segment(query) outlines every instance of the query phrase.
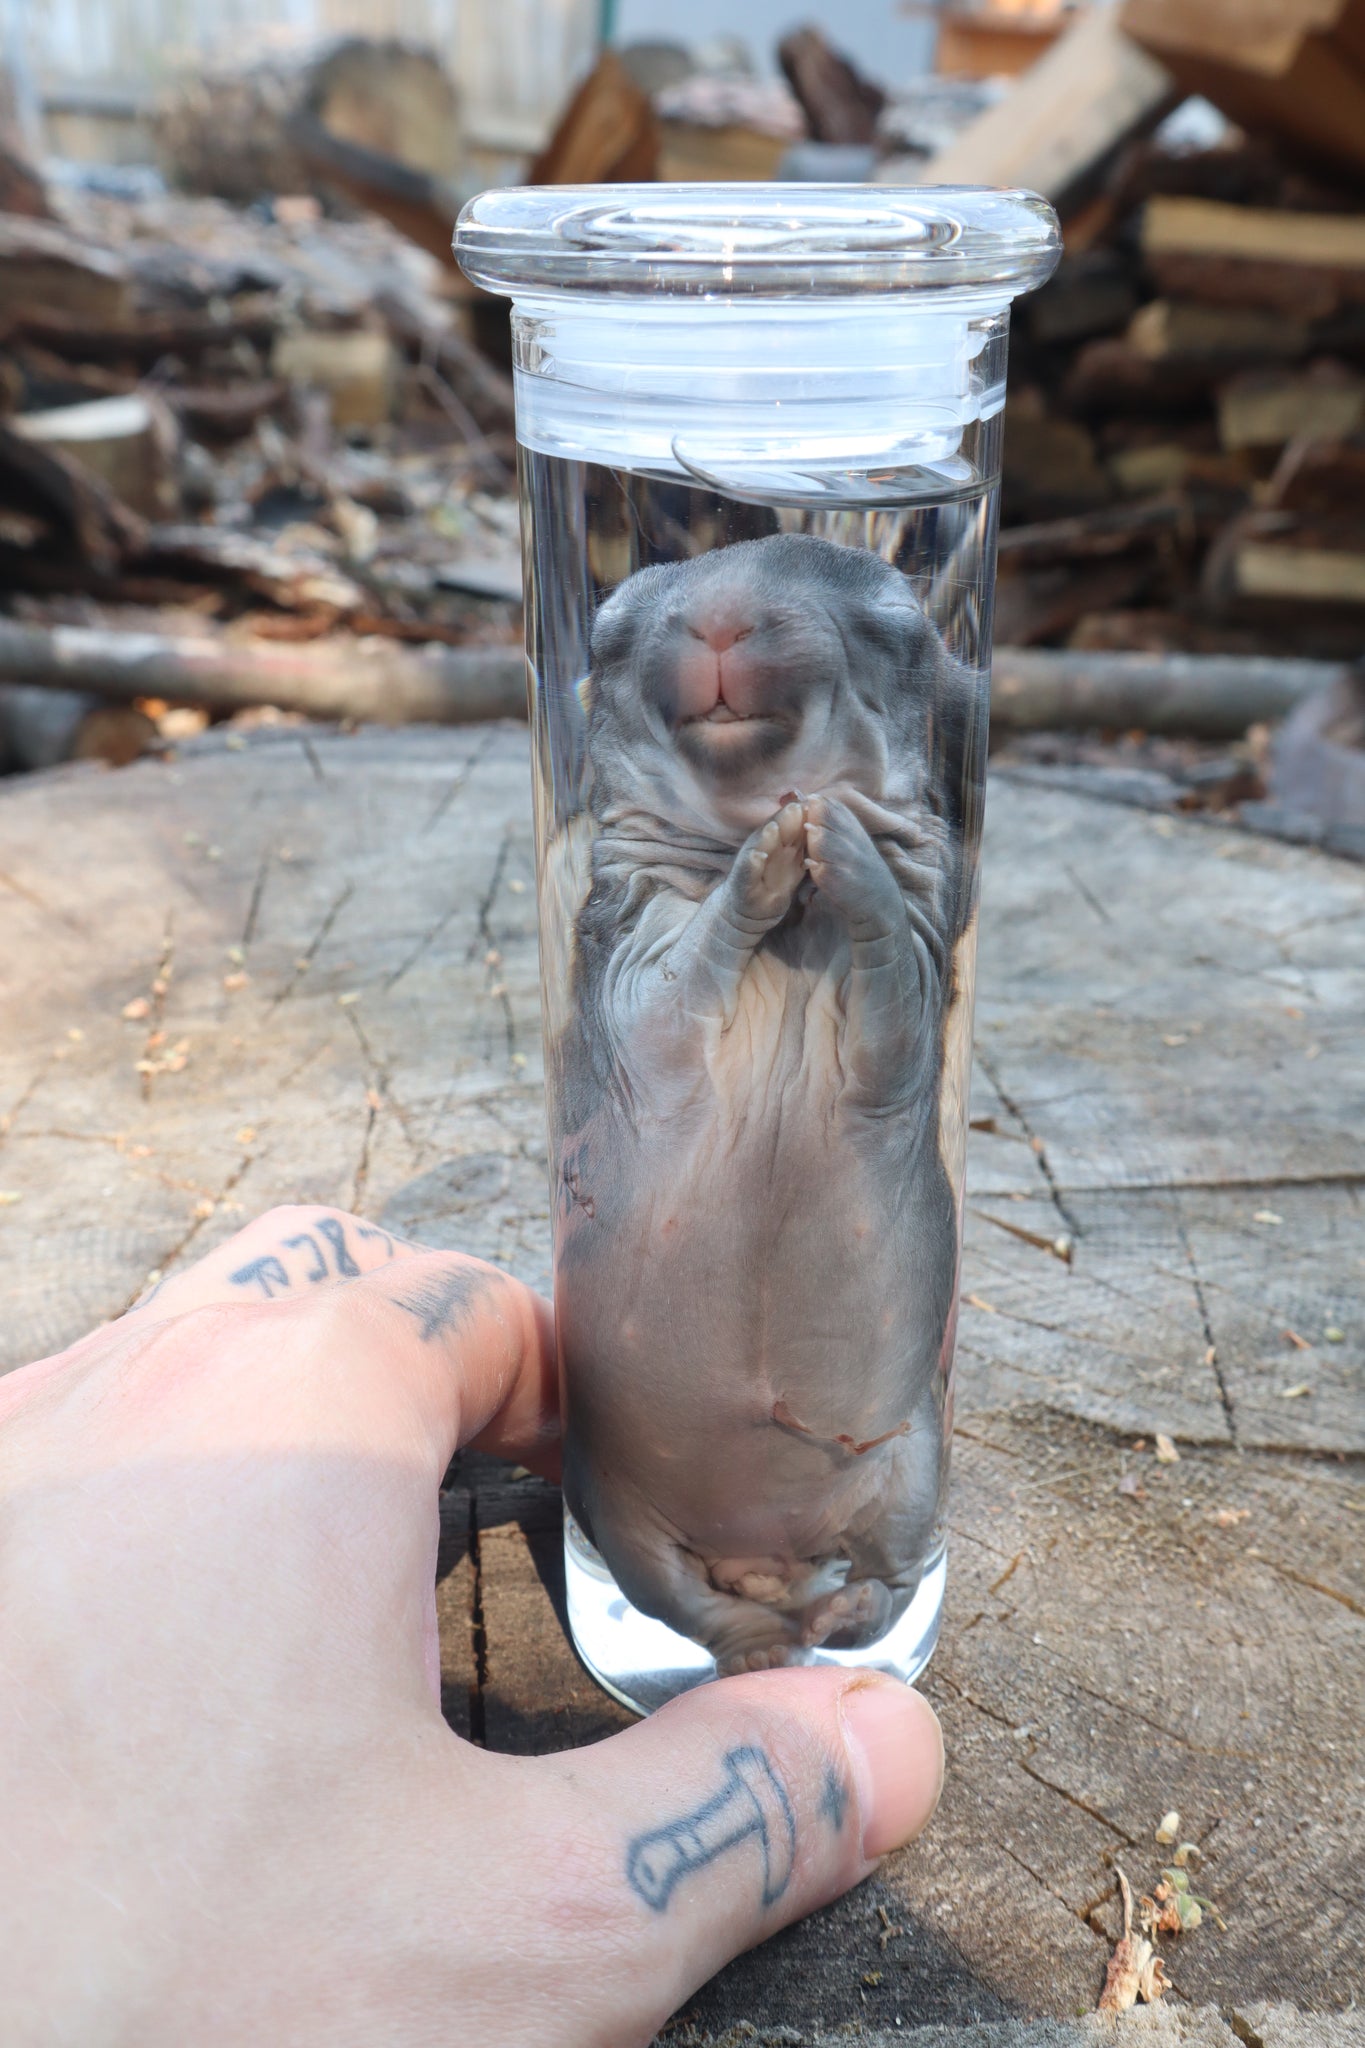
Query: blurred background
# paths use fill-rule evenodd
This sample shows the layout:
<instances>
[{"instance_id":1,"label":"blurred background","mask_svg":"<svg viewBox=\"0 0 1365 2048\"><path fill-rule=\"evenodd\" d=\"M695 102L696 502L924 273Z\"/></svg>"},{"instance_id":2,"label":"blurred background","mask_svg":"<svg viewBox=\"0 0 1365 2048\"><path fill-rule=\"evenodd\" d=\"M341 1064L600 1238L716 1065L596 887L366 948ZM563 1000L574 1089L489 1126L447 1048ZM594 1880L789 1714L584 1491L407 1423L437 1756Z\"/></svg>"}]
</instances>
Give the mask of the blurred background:
<instances>
[{"instance_id":1,"label":"blurred background","mask_svg":"<svg viewBox=\"0 0 1365 2048\"><path fill-rule=\"evenodd\" d=\"M519 577L507 310L468 285L449 258L460 203L489 183L713 179L1026 185L1060 209L1068 251L1053 283L1019 309L1012 346L996 638L1013 684L997 694L997 741L1164 778L1186 806L1271 805L1277 722L1330 683L1312 743L1341 749L1365 717L1349 669L1365 639L1365 0L842 0L747 0L429 0L0 0L0 761L16 770L87 752L115 761L231 718L468 716L518 708ZM1311 821L1326 800L1299 779L1292 807ZM1328 820L1342 845L1365 823Z\"/></svg>"}]
</instances>

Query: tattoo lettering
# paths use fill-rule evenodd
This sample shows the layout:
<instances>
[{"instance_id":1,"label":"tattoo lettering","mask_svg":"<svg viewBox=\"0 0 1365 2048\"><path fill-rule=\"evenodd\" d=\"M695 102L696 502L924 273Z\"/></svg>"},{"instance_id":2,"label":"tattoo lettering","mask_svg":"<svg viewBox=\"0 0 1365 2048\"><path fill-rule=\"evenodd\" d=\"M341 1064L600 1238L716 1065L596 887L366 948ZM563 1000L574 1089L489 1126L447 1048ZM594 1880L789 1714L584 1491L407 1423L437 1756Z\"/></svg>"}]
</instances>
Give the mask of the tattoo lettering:
<instances>
[{"instance_id":1,"label":"tattoo lettering","mask_svg":"<svg viewBox=\"0 0 1365 2048\"><path fill-rule=\"evenodd\" d=\"M257 1284L266 1299L273 1299L277 1291L287 1291L291 1284L288 1272L279 1258L273 1255L268 1255L251 1262L229 1275L231 1284L242 1286Z\"/></svg>"},{"instance_id":2,"label":"tattoo lettering","mask_svg":"<svg viewBox=\"0 0 1365 2048\"><path fill-rule=\"evenodd\" d=\"M668 1826L637 1837L629 1846L625 1872L632 1889L654 1911L663 1912L681 1879L753 1836L759 1844L763 1861L762 1903L769 1906L784 1894L792 1872L795 1850L795 1820L788 1796L764 1752L756 1747L734 1748L725 1756L726 1780L724 1788L702 1806Z\"/></svg>"},{"instance_id":3,"label":"tattoo lettering","mask_svg":"<svg viewBox=\"0 0 1365 2048\"><path fill-rule=\"evenodd\" d=\"M306 1233L283 1240L285 1249L292 1249L306 1246L312 1255L314 1263L303 1277L310 1283L320 1282L329 1276L329 1269L325 1258L312 1235Z\"/></svg>"},{"instance_id":4,"label":"tattoo lettering","mask_svg":"<svg viewBox=\"0 0 1365 2048\"><path fill-rule=\"evenodd\" d=\"M239 1286L258 1286L266 1299L273 1299L277 1292L288 1292L296 1283L280 1252L305 1252L309 1261L301 1275L302 1282L317 1285L335 1276L345 1281L363 1276L364 1269L348 1244L346 1223L333 1216L320 1216L312 1229L281 1240L278 1252L252 1261L229 1275L230 1283ZM382 1243L386 1261L394 1261L398 1248L418 1250L379 1227L356 1224L356 1234L362 1241ZM330 1247L332 1263L328 1260L326 1247Z\"/></svg>"},{"instance_id":5,"label":"tattoo lettering","mask_svg":"<svg viewBox=\"0 0 1365 2048\"><path fill-rule=\"evenodd\" d=\"M347 1247L344 1226L336 1218L324 1217L319 1220L317 1227L319 1232L331 1244L338 1273L343 1278L359 1277L362 1270Z\"/></svg>"},{"instance_id":6,"label":"tattoo lettering","mask_svg":"<svg viewBox=\"0 0 1365 2048\"><path fill-rule=\"evenodd\" d=\"M439 1337L460 1335L468 1326L476 1310L495 1281L493 1276L483 1270L462 1264L453 1270L422 1279L404 1294L395 1297L397 1304L417 1319L423 1341L432 1341Z\"/></svg>"},{"instance_id":7,"label":"tattoo lettering","mask_svg":"<svg viewBox=\"0 0 1365 2048\"><path fill-rule=\"evenodd\" d=\"M829 1821L835 1834L841 1833L849 1802L849 1790L831 1765L827 1770L819 1810Z\"/></svg>"}]
</instances>

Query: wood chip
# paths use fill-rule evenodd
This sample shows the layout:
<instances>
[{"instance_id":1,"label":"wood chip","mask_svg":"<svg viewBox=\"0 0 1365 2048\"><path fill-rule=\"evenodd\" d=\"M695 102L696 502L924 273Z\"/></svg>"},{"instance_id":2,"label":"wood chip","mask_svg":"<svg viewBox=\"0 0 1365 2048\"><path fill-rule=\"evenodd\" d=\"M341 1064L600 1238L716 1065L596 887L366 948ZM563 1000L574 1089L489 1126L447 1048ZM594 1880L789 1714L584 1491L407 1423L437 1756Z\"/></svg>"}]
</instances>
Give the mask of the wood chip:
<instances>
[{"instance_id":1,"label":"wood chip","mask_svg":"<svg viewBox=\"0 0 1365 2048\"><path fill-rule=\"evenodd\" d=\"M1170 1465L1180 1461L1180 1455L1172 1439L1159 1431L1155 1437L1155 1449L1154 1454L1157 1462L1164 1465Z\"/></svg>"},{"instance_id":2,"label":"wood chip","mask_svg":"<svg viewBox=\"0 0 1365 2048\"><path fill-rule=\"evenodd\" d=\"M1166 1813L1154 1833L1155 1842L1164 1846L1174 1843L1178 1840L1180 1827L1180 1814L1176 1809Z\"/></svg>"},{"instance_id":3,"label":"wood chip","mask_svg":"<svg viewBox=\"0 0 1365 2048\"><path fill-rule=\"evenodd\" d=\"M1313 1390L1311 1384L1306 1382L1301 1382L1279 1390L1279 1399L1295 1399L1310 1396Z\"/></svg>"}]
</instances>

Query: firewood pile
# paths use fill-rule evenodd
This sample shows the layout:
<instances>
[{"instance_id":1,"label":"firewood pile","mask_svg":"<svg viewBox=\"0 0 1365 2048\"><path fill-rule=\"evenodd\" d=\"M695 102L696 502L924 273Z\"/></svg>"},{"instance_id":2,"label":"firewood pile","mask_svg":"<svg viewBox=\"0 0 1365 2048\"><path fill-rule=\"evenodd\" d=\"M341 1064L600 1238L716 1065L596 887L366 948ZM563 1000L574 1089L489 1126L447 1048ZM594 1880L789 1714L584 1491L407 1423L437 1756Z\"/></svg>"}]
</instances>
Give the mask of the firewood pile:
<instances>
[{"instance_id":1,"label":"firewood pile","mask_svg":"<svg viewBox=\"0 0 1365 2048\"><path fill-rule=\"evenodd\" d=\"M119 759L145 743L149 721L179 733L240 702L265 701L326 714L431 715L432 694L465 668L478 677L474 715L520 702L518 550L510 378L472 343L446 271L381 219L325 219L315 199L291 196L250 210L183 195L123 198L67 193L59 211L0 216L0 673L26 686L4 707L11 759L22 766L90 748ZM110 696L143 699L134 716L91 721L87 687L92 669ZM63 722L31 693L64 677L76 691ZM145 670L153 685L137 693L126 679Z\"/></svg>"},{"instance_id":2,"label":"firewood pile","mask_svg":"<svg viewBox=\"0 0 1365 2048\"><path fill-rule=\"evenodd\" d=\"M523 709L513 423L505 308L468 287L448 255L457 198L443 139L449 89L428 54L349 42L295 66L266 60L183 83L161 111L161 140L177 189L107 178L48 190L33 168L0 148L0 767L37 765L85 751L116 761L226 715L459 719ZM1055 279L1016 316L1005 440L994 708L999 731L1151 731L1168 780L1185 738L1226 741L1330 685L1347 709L1312 741L1330 750L1355 719L1360 689L1345 673L1365 648L1365 71L1351 72L1365 0L1295 0L1263 49L1228 0L1126 0L1087 12L1011 85L929 80L898 102L807 29L780 46L785 86L703 72L684 79L609 51L576 90L528 176L537 183L774 173L801 127L816 176L822 148L888 182L1021 184L1045 191L1062 213L1068 250ZM1240 122L1193 146L1158 124L1194 90ZM1268 743L1253 735L1223 776L1230 805L1264 791Z\"/></svg>"},{"instance_id":3,"label":"firewood pile","mask_svg":"<svg viewBox=\"0 0 1365 2048\"><path fill-rule=\"evenodd\" d=\"M1006 431L997 633L1004 642L1195 652L1277 652L1354 659L1365 644L1365 202L1358 188L1289 166L1266 141L1237 138L1217 148L1168 153L1147 142L1128 149L1080 220L1055 280L1021 309L1014 341Z\"/></svg>"}]
</instances>

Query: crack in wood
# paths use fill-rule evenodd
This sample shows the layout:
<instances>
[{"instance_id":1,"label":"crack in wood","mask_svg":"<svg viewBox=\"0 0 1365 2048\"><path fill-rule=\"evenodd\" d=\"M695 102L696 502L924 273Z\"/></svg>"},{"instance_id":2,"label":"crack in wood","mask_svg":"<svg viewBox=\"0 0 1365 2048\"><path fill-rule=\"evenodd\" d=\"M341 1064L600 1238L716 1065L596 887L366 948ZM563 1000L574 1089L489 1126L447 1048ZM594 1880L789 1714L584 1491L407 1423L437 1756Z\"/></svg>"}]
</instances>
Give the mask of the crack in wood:
<instances>
[{"instance_id":1,"label":"crack in wood","mask_svg":"<svg viewBox=\"0 0 1365 2048\"><path fill-rule=\"evenodd\" d=\"M88 928L69 913L47 902L38 892L6 870L0 870L0 886L5 887L43 914L62 924L82 938L89 938Z\"/></svg>"},{"instance_id":2,"label":"crack in wood","mask_svg":"<svg viewBox=\"0 0 1365 2048\"><path fill-rule=\"evenodd\" d=\"M476 936L468 949L467 958L472 959L481 940L487 952L500 952L499 938L492 928L491 915L511 851L513 835L510 826L503 835L488 888L478 908ZM510 1061L517 1053L517 1039L515 1017L508 989L499 967L496 980L491 984L489 993L496 989L502 1014L506 1052Z\"/></svg>"},{"instance_id":3,"label":"crack in wood","mask_svg":"<svg viewBox=\"0 0 1365 2048\"><path fill-rule=\"evenodd\" d=\"M1077 892L1102 922L1106 924L1112 924L1113 920L1110 913L1068 863L1062 862L1062 870Z\"/></svg>"},{"instance_id":4,"label":"crack in wood","mask_svg":"<svg viewBox=\"0 0 1365 2048\"><path fill-rule=\"evenodd\" d=\"M337 918L354 893L354 884L347 882L324 916L320 925L302 954L298 958L290 978L272 999L269 1007L272 1011L290 997L311 965Z\"/></svg>"},{"instance_id":5,"label":"crack in wood","mask_svg":"<svg viewBox=\"0 0 1365 2048\"><path fill-rule=\"evenodd\" d=\"M1037 1884L1039 1888L1050 1895L1102 1941L1109 1947L1109 1937L1089 1919L1089 1912L1092 1908L1080 1909L1073 1907L1066 1897L1023 1857L1002 1840L997 1840L997 1846L1005 1856Z\"/></svg>"},{"instance_id":6,"label":"crack in wood","mask_svg":"<svg viewBox=\"0 0 1365 2048\"><path fill-rule=\"evenodd\" d=\"M273 854L273 848L267 847L260 860L254 880L243 925L240 943L244 948L253 942L261 903Z\"/></svg>"},{"instance_id":7,"label":"crack in wood","mask_svg":"<svg viewBox=\"0 0 1365 2048\"><path fill-rule=\"evenodd\" d=\"M483 761L497 739L497 728L492 728L476 749L463 762L421 829L423 835L432 830L444 817L449 808L460 796L476 769Z\"/></svg>"},{"instance_id":8,"label":"crack in wood","mask_svg":"<svg viewBox=\"0 0 1365 2048\"><path fill-rule=\"evenodd\" d=\"M1067 1205L1049 1162L1043 1141L1034 1131L1020 1104L1007 1093L999 1076L981 1047L976 1046L975 1057L1007 1111L1024 1131L1053 1205L1073 1239L1079 1240L1084 1234L1077 1220Z\"/></svg>"},{"instance_id":9,"label":"crack in wood","mask_svg":"<svg viewBox=\"0 0 1365 2048\"><path fill-rule=\"evenodd\" d=\"M1365 1619L1365 1605L1343 1592L1261 1554L1259 1561L1264 1563L1281 1577L1342 1605L1354 1616Z\"/></svg>"},{"instance_id":10,"label":"crack in wood","mask_svg":"<svg viewBox=\"0 0 1365 2048\"><path fill-rule=\"evenodd\" d=\"M372 1139L377 1118L377 1111L372 1101L366 1101L366 1119L362 1135L361 1152L353 1174L349 1208L354 1214L360 1214L365 1186L368 1179Z\"/></svg>"},{"instance_id":11,"label":"crack in wood","mask_svg":"<svg viewBox=\"0 0 1365 2048\"><path fill-rule=\"evenodd\" d=\"M254 1162L254 1154L245 1153L212 1200L213 1208L206 1213L195 1215L181 1237L147 1273L111 1320L116 1320L130 1311L152 1283L153 1274L163 1279L189 1248L219 1207L236 1189Z\"/></svg>"},{"instance_id":12,"label":"crack in wood","mask_svg":"<svg viewBox=\"0 0 1365 2048\"><path fill-rule=\"evenodd\" d=\"M24 1086L10 1108L0 1118L0 1147L6 1142L12 1133L15 1122L28 1105L51 1070L53 1058L49 1058Z\"/></svg>"},{"instance_id":13,"label":"crack in wood","mask_svg":"<svg viewBox=\"0 0 1365 2048\"><path fill-rule=\"evenodd\" d=\"M1205 1360L1213 1374L1233 1448L1240 1448L1234 1405L1220 1361L1201 1276L1199 1272L1191 1239L1183 1216L1176 1210L1174 1218L1177 1231L1189 1268L1190 1276L1206 1342Z\"/></svg>"},{"instance_id":14,"label":"crack in wood","mask_svg":"<svg viewBox=\"0 0 1365 2048\"><path fill-rule=\"evenodd\" d=\"M388 1064L378 1056L354 1007L348 1007L345 1013L368 1069L368 1086L392 1112L416 1161L420 1162L428 1150L427 1144L414 1135L409 1112L393 1091ZM370 1104L370 1129L374 1122L374 1106Z\"/></svg>"},{"instance_id":15,"label":"crack in wood","mask_svg":"<svg viewBox=\"0 0 1365 2048\"><path fill-rule=\"evenodd\" d=\"M1101 1810L1065 1788L1048 1779L1033 1767L1031 1759L1015 1758L1018 1768L1032 1780L1106 1828L1128 1846L1135 1849L1139 1846L1137 1839L1128 1834L1119 1824Z\"/></svg>"}]
</instances>

